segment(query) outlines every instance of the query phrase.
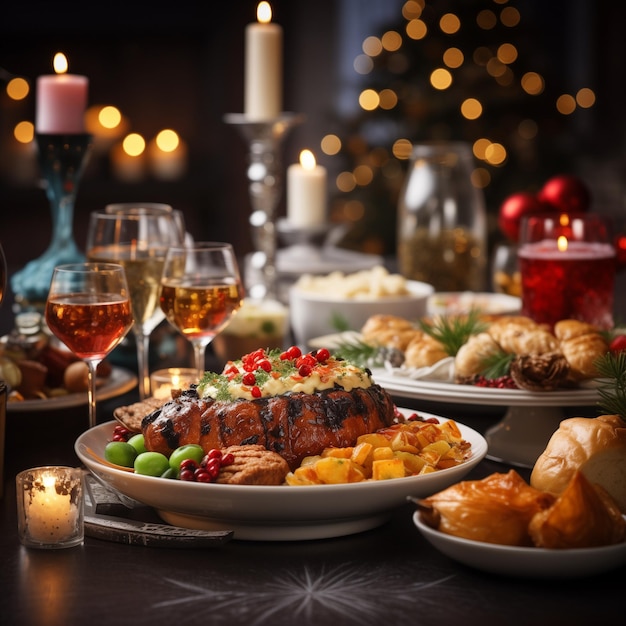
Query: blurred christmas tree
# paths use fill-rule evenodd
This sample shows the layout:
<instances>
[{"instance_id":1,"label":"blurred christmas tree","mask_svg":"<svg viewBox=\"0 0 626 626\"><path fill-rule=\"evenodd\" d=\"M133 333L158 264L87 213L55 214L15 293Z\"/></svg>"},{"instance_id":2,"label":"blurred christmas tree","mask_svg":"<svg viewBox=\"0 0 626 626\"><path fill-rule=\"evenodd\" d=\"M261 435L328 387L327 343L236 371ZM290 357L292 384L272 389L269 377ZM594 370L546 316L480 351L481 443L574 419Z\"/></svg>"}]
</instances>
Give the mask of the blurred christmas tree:
<instances>
[{"instance_id":1,"label":"blurred christmas tree","mask_svg":"<svg viewBox=\"0 0 626 626\"><path fill-rule=\"evenodd\" d=\"M523 3L512 0L409 0L402 5L398 21L364 39L362 54L354 62L355 71L367 77L367 84L359 96L360 114L342 122L341 150L335 158L342 159L343 172L337 177L340 194L333 201L333 220L354 223L342 246L380 254L393 254L395 250L397 200L413 145L422 141L437 140L467 141L472 145L477 164L473 181L483 189L488 209L491 239L499 237L496 224L498 208L507 195L520 190L536 191L553 173L573 171L573 140L569 115L577 109L592 107L596 97L590 89L579 88L573 96L565 93L562 69L537 31L533 20L522 12Z\"/></svg>"}]
</instances>

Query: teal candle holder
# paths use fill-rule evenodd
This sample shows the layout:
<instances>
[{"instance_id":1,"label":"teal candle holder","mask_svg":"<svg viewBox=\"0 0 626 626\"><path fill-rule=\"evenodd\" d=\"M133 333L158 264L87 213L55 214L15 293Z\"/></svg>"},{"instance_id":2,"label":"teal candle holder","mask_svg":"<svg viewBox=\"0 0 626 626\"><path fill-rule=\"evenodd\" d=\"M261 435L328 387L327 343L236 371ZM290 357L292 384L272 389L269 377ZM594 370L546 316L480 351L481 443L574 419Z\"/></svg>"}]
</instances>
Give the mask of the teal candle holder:
<instances>
[{"instance_id":1,"label":"teal candle holder","mask_svg":"<svg viewBox=\"0 0 626 626\"><path fill-rule=\"evenodd\" d=\"M85 261L85 255L80 252L75 242L73 232L73 222L74 206L77 190L92 143L92 136L88 134L36 134L38 149L38 163L50 205L52 221L52 240L45 252L38 258L33 260L11 277L11 285L16 306L20 310L43 310L48 293L53 270L58 265Z\"/></svg>"}]
</instances>

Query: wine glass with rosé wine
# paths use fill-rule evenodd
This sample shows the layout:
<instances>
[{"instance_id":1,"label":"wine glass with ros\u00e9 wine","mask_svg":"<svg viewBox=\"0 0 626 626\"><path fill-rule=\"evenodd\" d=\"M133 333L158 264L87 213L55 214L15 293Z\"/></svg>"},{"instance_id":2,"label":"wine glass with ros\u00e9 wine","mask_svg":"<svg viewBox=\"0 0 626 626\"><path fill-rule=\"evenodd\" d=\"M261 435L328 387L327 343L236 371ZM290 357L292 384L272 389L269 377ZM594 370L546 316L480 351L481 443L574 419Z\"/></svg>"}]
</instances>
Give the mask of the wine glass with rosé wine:
<instances>
[{"instance_id":1,"label":"wine glass with ros\u00e9 wine","mask_svg":"<svg viewBox=\"0 0 626 626\"><path fill-rule=\"evenodd\" d=\"M194 358L199 380L203 377L205 369L205 356L206 348L218 333L225 328L242 303L244 291L234 250L230 244L218 242L198 242L186 247L171 247L167 252L161 283L160 305L168 322L193 344Z\"/></svg>"},{"instance_id":2,"label":"wine glass with ros\u00e9 wine","mask_svg":"<svg viewBox=\"0 0 626 626\"><path fill-rule=\"evenodd\" d=\"M77 263L57 266L54 270L45 310L45 319L50 330L71 351L88 365L88 382L89 428L96 426L96 367L123 339L133 324L128 286L124 269L121 265L108 263Z\"/></svg>"}]
</instances>

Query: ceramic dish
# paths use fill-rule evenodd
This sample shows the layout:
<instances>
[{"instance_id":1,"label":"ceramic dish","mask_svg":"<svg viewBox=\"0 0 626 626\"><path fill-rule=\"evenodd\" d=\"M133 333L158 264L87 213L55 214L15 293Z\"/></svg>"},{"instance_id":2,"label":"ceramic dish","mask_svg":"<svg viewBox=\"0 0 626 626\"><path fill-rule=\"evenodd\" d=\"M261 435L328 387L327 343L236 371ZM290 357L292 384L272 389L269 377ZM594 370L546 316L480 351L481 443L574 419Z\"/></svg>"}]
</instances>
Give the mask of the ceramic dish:
<instances>
[{"instance_id":1,"label":"ceramic dish","mask_svg":"<svg viewBox=\"0 0 626 626\"><path fill-rule=\"evenodd\" d=\"M472 310L476 310L483 314L492 315L512 315L519 314L521 310L521 298L504 294L483 292L437 292L428 298L426 310L428 315L451 315L466 314Z\"/></svg>"},{"instance_id":2,"label":"ceramic dish","mask_svg":"<svg viewBox=\"0 0 626 626\"><path fill-rule=\"evenodd\" d=\"M506 546L470 540L446 534L432 528L423 523L417 510L413 516L413 521L426 540L442 553L454 560L474 568L491 573L516 577L558 579L584 577L605 572L626 564L626 542L609 546L589 548L560 550L551 550L538 548Z\"/></svg>"},{"instance_id":3,"label":"ceramic dish","mask_svg":"<svg viewBox=\"0 0 626 626\"><path fill-rule=\"evenodd\" d=\"M7 412L22 412L45 411L69 408L88 404L87 391L83 393L73 393L52 398L17 401L7 403ZM116 397L129 391L137 385L137 377L127 370L121 368L113 367L110 375L102 385L97 389L96 396L97 401L102 401Z\"/></svg>"},{"instance_id":4,"label":"ceramic dish","mask_svg":"<svg viewBox=\"0 0 626 626\"><path fill-rule=\"evenodd\" d=\"M406 503L406 496L425 497L443 489L460 480L483 459L487 451L486 441L479 433L459 423L463 438L472 444L472 456L461 465L424 475L383 481L372 481L349 484L302 486L254 486L192 483L140 475L107 466L89 454L90 449L103 459L105 446L112 436L114 423L110 422L95 427L82 434L75 443L75 450L79 458L92 473L121 493L154 508L165 522L184 527L208 530L234 530L234 539L285 541L325 538L353 534L379 526L388 520L393 510ZM408 415L414 411L401 410ZM422 413L425 418L431 415Z\"/></svg>"},{"instance_id":5,"label":"ceramic dish","mask_svg":"<svg viewBox=\"0 0 626 626\"><path fill-rule=\"evenodd\" d=\"M417 281L407 281L406 286L409 293L404 295L393 295L374 297L347 298L331 290L322 292L318 291L310 291L294 285L289 291L290 322L297 345L308 346L310 339L336 332L338 319L346 328L360 330L368 319L374 315L382 313L408 319L417 319L425 314L427 297L435 291L431 285Z\"/></svg>"}]
</instances>

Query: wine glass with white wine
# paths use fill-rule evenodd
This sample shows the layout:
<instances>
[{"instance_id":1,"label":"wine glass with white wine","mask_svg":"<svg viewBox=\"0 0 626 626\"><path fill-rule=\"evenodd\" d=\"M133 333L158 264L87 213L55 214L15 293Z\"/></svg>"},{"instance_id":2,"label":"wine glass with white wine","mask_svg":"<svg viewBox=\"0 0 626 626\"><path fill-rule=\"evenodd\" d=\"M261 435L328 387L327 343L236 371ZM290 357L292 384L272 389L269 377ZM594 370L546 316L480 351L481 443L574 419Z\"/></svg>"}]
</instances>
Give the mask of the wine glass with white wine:
<instances>
[{"instance_id":1,"label":"wine glass with white wine","mask_svg":"<svg viewBox=\"0 0 626 626\"><path fill-rule=\"evenodd\" d=\"M124 266L129 286L134 324L133 331L137 347L139 382L139 395L142 400L151 395L149 371L149 342L151 333L165 317L159 306L160 282L166 255L170 246L182 244L183 230L173 212L164 209L159 205L154 206L138 204L136 206L118 205L119 210L96 211L91 213L87 239L86 252L88 260L93 261L118 263Z\"/></svg>"},{"instance_id":2,"label":"wine glass with white wine","mask_svg":"<svg viewBox=\"0 0 626 626\"><path fill-rule=\"evenodd\" d=\"M162 275L160 305L169 323L183 335L193 345L195 365L200 380L203 376L205 369L205 356L206 348L218 333L226 327L234 313L240 308L244 295L243 287L235 254L231 244L218 242L199 242L186 247L171 247L168 252Z\"/></svg>"}]
</instances>

